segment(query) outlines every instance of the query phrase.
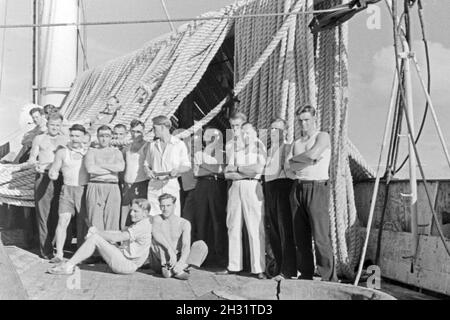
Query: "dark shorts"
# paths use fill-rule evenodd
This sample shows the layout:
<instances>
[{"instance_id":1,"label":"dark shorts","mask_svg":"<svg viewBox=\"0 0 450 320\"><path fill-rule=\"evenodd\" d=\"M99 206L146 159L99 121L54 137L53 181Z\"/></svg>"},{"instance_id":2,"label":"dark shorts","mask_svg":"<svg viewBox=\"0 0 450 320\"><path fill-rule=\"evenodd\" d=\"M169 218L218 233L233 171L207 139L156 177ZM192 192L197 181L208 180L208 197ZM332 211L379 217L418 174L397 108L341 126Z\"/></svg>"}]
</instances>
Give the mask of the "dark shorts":
<instances>
[{"instance_id":1,"label":"dark shorts","mask_svg":"<svg viewBox=\"0 0 450 320\"><path fill-rule=\"evenodd\" d=\"M60 196L59 203L59 214L70 213L73 217L77 213L79 213L85 210L85 205L86 201L85 196L86 186L73 186L63 185Z\"/></svg>"},{"instance_id":2,"label":"dark shorts","mask_svg":"<svg viewBox=\"0 0 450 320\"><path fill-rule=\"evenodd\" d=\"M145 180L145 181L138 182L131 184L124 183L123 185L122 192L122 206L129 206L134 199L142 198L146 199L147 197L147 193L149 180Z\"/></svg>"}]
</instances>

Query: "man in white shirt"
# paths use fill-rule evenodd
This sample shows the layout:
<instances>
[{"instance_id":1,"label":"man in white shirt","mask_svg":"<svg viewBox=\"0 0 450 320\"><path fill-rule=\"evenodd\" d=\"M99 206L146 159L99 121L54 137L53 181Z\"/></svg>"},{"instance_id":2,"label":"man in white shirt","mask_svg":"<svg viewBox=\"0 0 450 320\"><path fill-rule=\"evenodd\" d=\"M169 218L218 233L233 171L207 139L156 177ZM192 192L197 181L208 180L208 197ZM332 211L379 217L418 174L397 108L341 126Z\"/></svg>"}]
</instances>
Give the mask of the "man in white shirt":
<instances>
[{"instance_id":1,"label":"man in white shirt","mask_svg":"<svg viewBox=\"0 0 450 320\"><path fill-rule=\"evenodd\" d=\"M286 124L285 120L277 118L271 123L270 130L271 146L268 153L268 157L264 171L265 181L264 185L265 197L265 218L271 247L275 260L275 270L271 270L278 279L296 277L297 273L294 241L292 227L292 219L289 196L292 186L294 176L291 171L285 169L285 163L291 147L285 140L285 136Z\"/></svg>"},{"instance_id":2,"label":"man in white shirt","mask_svg":"<svg viewBox=\"0 0 450 320\"><path fill-rule=\"evenodd\" d=\"M180 186L177 178L182 174L189 171L191 166L191 162L189 157L187 148L184 142L170 133L171 121L165 116L158 116L152 119L155 137L155 141L151 142L147 154L144 167L149 178L148 193L147 197L152 207L152 215L156 215L161 214L158 197L165 193L171 194L176 198L175 213L179 217L181 213L180 202Z\"/></svg>"},{"instance_id":3,"label":"man in white shirt","mask_svg":"<svg viewBox=\"0 0 450 320\"><path fill-rule=\"evenodd\" d=\"M314 263L312 245L312 236L314 240L316 260L319 273L324 281L337 281L334 258L331 241L330 232L329 209L329 176L328 172L331 154L330 138L328 133L319 131L317 127L316 109L308 105L296 111L296 115L299 120L302 136L293 143L292 154L289 158L290 169L294 172L296 179L291 192L291 206L293 218L294 237L297 250L297 258L301 279L312 279L314 274Z\"/></svg>"},{"instance_id":4,"label":"man in white shirt","mask_svg":"<svg viewBox=\"0 0 450 320\"><path fill-rule=\"evenodd\" d=\"M249 239L251 272L256 275L259 279L266 279L265 270L265 241L264 218L264 199L261 181L261 173L263 172L266 158L264 149L262 150L260 141L258 140L256 130L248 123L243 125L246 120L246 116L241 113L236 113L230 119L230 123L233 130L236 134L240 134L242 128L243 146L237 146L234 144L235 140L230 142L231 147L226 147L228 164L225 170L225 178L232 180L232 184L228 192L227 215L227 221L229 244L228 248L229 254L228 269L217 274L230 274L242 271L243 265L242 231L243 219L247 228Z\"/></svg>"},{"instance_id":5,"label":"man in white shirt","mask_svg":"<svg viewBox=\"0 0 450 320\"><path fill-rule=\"evenodd\" d=\"M104 260L114 273L123 274L131 274L144 264L149 254L149 250L152 242L152 224L149 216L150 210L150 205L146 199L134 199L132 205L130 214L133 224L123 231L102 231L93 226L89 230L84 243L67 262L63 263L48 270L49 273L59 275L69 275L74 273L76 265L92 256L97 249ZM117 245L120 241L122 245Z\"/></svg>"}]
</instances>

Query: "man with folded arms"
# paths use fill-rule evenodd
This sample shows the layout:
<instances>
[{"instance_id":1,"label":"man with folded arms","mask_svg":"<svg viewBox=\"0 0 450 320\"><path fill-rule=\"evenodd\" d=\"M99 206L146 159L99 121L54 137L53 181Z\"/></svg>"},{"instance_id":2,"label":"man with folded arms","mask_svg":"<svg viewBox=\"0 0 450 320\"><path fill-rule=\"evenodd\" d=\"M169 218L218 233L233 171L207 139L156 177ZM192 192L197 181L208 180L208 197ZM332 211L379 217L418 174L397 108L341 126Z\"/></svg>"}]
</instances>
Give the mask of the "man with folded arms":
<instances>
[{"instance_id":1,"label":"man with folded arms","mask_svg":"<svg viewBox=\"0 0 450 320\"><path fill-rule=\"evenodd\" d=\"M175 209L175 215L180 216L181 212L179 197L180 197L180 187L178 179L181 173L189 172L191 166L191 162L188 154L188 150L184 142L171 134L170 130L171 126L171 121L165 116L158 116L152 119L155 138L150 144L147 154L144 167L149 178L150 178L147 197L152 206L152 214L155 215L161 214L158 198L162 194L167 193L172 195L176 198Z\"/></svg>"},{"instance_id":2,"label":"man with folded arms","mask_svg":"<svg viewBox=\"0 0 450 320\"><path fill-rule=\"evenodd\" d=\"M50 113L47 123L47 133L36 136L33 141L28 163L36 165L35 194L35 204L40 246L40 257L46 259L50 259L53 254L52 242L57 223L58 215L58 204L62 183L62 179L58 179L54 181L51 180L48 174L51 166L54 160L56 151L61 147L65 147L68 141L68 137L62 134L61 129L63 118L59 113Z\"/></svg>"},{"instance_id":3,"label":"man with folded arms","mask_svg":"<svg viewBox=\"0 0 450 320\"><path fill-rule=\"evenodd\" d=\"M296 116L300 124L301 136L293 143L292 154L288 157L290 169L295 173L296 179L293 185L290 197L293 222L293 228L295 243L297 250L297 260L299 264L300 279L312 280L314 273L314 263L312 245L312 238L314 238L316 261L319 273L324 281L337 281L334 258L331 241L330 233L329 208L329 176L328 172L331 154L330 138L328 133L319 131L317 123L316 111L314 107L307 105L296 112Z\"/></svg>"},{"instance_id":4,"label":"man with folded arms","mask_svg":"<svg viewBox=\"0 0 450 320\"><path fill-rule=\"evenodd\" d=\"M119 172L124 170L125 164L122 153L117 148L111 147L112 131L108 126L104 125L98 128L97 135L99 146L98 148L91 148L87 153L85 159L85 165L90 177L86 193L86 201L88 220L89 226L94 226L99 230L120 230L121 196L118 177Z\"/></svg>"},{"instance_id":5,"label":"man with folded arms","mask_svg":"<svg viewBox=\"0 0 450 320\"><path fill-rule=\"evenodd\" d=\"M49 171L50 180L58 180L60 169L62 173L64 184L61 191L59 202L59 214L58 223L55 236L56 248L56 255L49 261L52 263L59 263L63 261L63 248L66 238L66 232L72 216L77 215L77 247L83 242L86 230L85 225L86 216L85 203L86 203L85 194L86 187L89 177L84 164L84 159L87 149L84 145L86 130L82 125L76 124L69 129L70 133L70 141L67 147L59 149L56 154L55 159Z\"/></svg>"},{"instance_id":6,"label":"man with folded arms","mask_svg":"<svg viewBox=\"0 0 450 320\"><path fill-rule=\"evenodd\" d=\"M144 162L150 144L144 140L144 132L145 126L140 120L133 120L130 124L130 128L132 143L124 148L122 151L125 158L125 170L123 176L124 181L122 189L122 201L121 224L121 230L122 230L131 223L128 214L132 200L136 198L146 198L149 179L144 169Z\"/></svg>"},{"instance_id":7,"label":"man with folded arms","mask_svg":"<svg viewBox=\"0 0 450 320\"><path fill-rule=\"evenodd\" d=\"M249 240L251 272L256 275L259 279L267 279L264 273L265 267L265 241L264 218L264 199L262 187L260 180L265 164L265 153L257 136L256 130L248 123L243 125L246 120L246 116L241 113L237 113L230 118L230 122L232 129L236 134L240 134L242 128L243 146L236 146L232 140L234 147L226 147L228 164L225 170L225 177L233 181L228 193L227 216L227 221L229 244L229 254L228 269L218 274L230 274L242 271L243 265L242 231L243 219L247 228Z\"/></svg>"}]
</instances>

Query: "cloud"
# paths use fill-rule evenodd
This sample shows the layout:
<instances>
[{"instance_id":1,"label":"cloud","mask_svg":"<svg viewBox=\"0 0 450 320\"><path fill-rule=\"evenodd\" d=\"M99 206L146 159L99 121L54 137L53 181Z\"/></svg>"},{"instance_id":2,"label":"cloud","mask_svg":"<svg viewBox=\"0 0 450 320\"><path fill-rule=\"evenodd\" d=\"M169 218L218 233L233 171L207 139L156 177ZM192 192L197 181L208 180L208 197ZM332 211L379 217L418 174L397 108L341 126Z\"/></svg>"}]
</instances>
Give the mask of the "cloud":
<instances>
[{"instance_id":1,"label":"cloud","mask_svg":"<svg viewBox=\"0 0 450 320\"><path fill-rule=\"evenodd\" d=\"M382 137L386 115L388 110L395 65L393 47L383 47L373 55L365 69L360 69L351 70L350 77L350 100L349 133L351 138L371 165L376 165ZM446 140L450 142L450 130L445 126L450 120L450 113L447 108L450 101L450 92L448 88L448 80L450 72L450 49L439 43L434 42L429 43L432 83L431 95L433 103L435 109ZM425 128L418 146L421 157L425 165L427 175L437 177L450 176L450 169L442 170L445 166L445 160L430 113L428 115ZM421 122L425 102L423 91L413 66L411 66L414 114L416 132ZM414 41L412 47L416 55L425 83L427 79L425 55L422 42ZM399 162L407 151L407 140L403 139Z\"/></svg>"}]
</instances>

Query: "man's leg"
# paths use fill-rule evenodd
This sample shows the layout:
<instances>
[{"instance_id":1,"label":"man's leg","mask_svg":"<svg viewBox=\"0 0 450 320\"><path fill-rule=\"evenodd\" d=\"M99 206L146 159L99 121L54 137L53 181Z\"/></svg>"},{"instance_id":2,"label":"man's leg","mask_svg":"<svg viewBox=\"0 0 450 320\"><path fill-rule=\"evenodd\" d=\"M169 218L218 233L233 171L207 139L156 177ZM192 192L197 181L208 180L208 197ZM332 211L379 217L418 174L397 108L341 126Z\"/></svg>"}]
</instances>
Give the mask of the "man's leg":
<instances>
[{"instance_id":1,"label":"man's leg","mask_svg":"<svg viewBox=\"0 0 450 320\"><path fill-rule=\"evenodd\" d=\"M86 196L86 203L87 213L88 227L95 226L99 230L104 230L104 218L103 220L104 205L105 201L101 187L102 185L94 183L89 183L87 187Z\"/></svg>"},{"instance_id":2,"label":"man's leg","mask_svg":"<svg viewBox=\"0 0 450 320\"><path fill-rule=\"evenodd\" d=\"M219 180L213 182L211 189L208 194L209 208L211 215L213 226L214 244L214 248L215 254L218 259L218 263L221 264L226 265L227 260L228 244L227 233L226 218L227 214L226 210L227 198L227 184L225 180L219 181Z\"/></svg>"},{"instance_id":3,"label":"man's leg","mask_svg":"<svg viewBox=\"0 0 450 320\"><path fill-rule=\"evenodd\" d=\"M123 256L119 248L110 243L97 234L95 234L88 237L81 247L77 250L70 260L66 263L69 268L74 266L78 264L87 259L93 255L96 249L98 249L98 251L107 264L112 268L114 259Z\"/></svg>"},{"instance_id":4,"label":"man's leg","mask_svg":"<svg viewBox=\"0 0 450 320\"><path fill-rule=\"evenodd\" d=\"M53 196L53 183L49 178L47 174L41 173L37 173L35 183L35 199L36 215L39 235L40 253L40 257L48 257L52 255L52 249L51 240L49 236L48 223L49 218L51 209L51 204Z\"/></svg>"},{"instance_id":5,"label":"man's leg","mask_svg":"<svg viewBox=\"0 0 450 320\"><path fill-rule=\"evenodd\" d=\"M289 194L292 187L292 180L288 179L283 179L277 191L276 206L279 230L281 245L281 259L280 272L286 277L297 277L297 272L295 254L295 247L293 233L292 216L289 198Z\"/></svg>"},{"instance_id":6,"label":"man's leg","mask_svg":"<svg viewBox=\"0 0 450 320\"><path fill-rule=\"evenodd\" d=\"M242 271L243 266L242 247L242 211L240 189L240 183L243 181L234 181L229 189L229 193L227 207L227 218L226 222L228 230L229 247L228 254L229 258L228 265L228 270L233 272L237 272Z\"/></svg>"},{"instance_id":7,"label":"man's leg","mask_svg":"<svg viewBox=\"0 0 450 320\"><path fill-rule=\"evenodd\" d=\"M86 198L86 186L80 186L77 191L75 207L76 207L76 218L77 240L77 249L81 246L87 233L87 229L88 223L87 219Z\"/></svg>"},{"instance_id":8,"label":"man's leg","mask_svg":"<svg viewBox=\"0 0 450 320\"><path fill-rule=\"evenodd\" d=\"M266 182L264 186L265 194L265 224L267 228L267 234L269 238L269 242L270 248L272 252L276 267L275 270L267 270L275 273L275 275L279 274L281 270L282 258L282 254L281 241L279 232L279 228L277 210L277 202L278 192L277 187L279 187L279 180L273 180L275 181ZM266 253L269 255L269 252Z\"/></svg>"},{"instance_id":9,"label":"man's leg","mask_svg":"<svg viewBox=\"0 0 450 320\"><path fill-rule=\"evenodd\" d=\"M56 241L56 253L55 257L56 257L62 260L63 258L63 249L67 234L67 228L70 222L73 213L67 212L63 213L60 213L55 235Z\"/></svg>"},{"instance_id":10,"label":"man's leg","mask_svg":"<svg viewBox=\"0 0 450 320\"><path fill-rule=\"evenodd\" d=\"M125 230L126 226L126 222L127 222L131 205L132 197L132 192L133 188L131 187L134 185L130 185L126 183L124 183L122 189L122 201L121 205L120 224L120 230Z\"/></svg>"},{"instance_id":11,"label":"man's leg","mask_svg":"<svg viewBox=\"0 0 450 320\"><path fill-rule=\"evenodd\" d=\"M312 225L315 249L316 261L319 272L323 280L330 281L337 281L334 258L330 235L329 206L329 191L328 182L315 183L309 206L310 220Z\"/></svg>"},{"instance_id":12,"label":"man's leg","mask_svg":"<svg viewBox=\"0 0 450 320\"><path fill-rule=\"evenodd\" d=\"M120 230L120 222L121 200L121 195L119 187L117 184L109 184L104 187L108 190L105 190L108 195L107 200L105 206L104 212L105 230L112 231L116 230Z\"/></svg>"},{"instance_id":13,"label":"man's leg","mask_svg":"<svg viewBox=\"0 0 450 320\"><path fill-rule=\"evenodd\" d=\"M194 227L194 222L196 231L195 238L192 238L192 241L202 240L207 241L208 230L209 220L209 214L208 193L210 192L209 187L208 180L198 180L195 191L195 204L196 202L195 221L190 225Z\"/></svg>"},{"instance_id":14,"label":"man's leg","mask_svg":"<svg viewBox=\"0 0 450 320\"><path fill-rule=\"evenodd\" d=\"M242 195L242 209L248 232L251 261L251 273L258 274L265 271L265 240L264 215L264 198L261 184L256 181L243 181L246 185L241 189Z\"/></svg>"},{"instance_id":15,"label":"man's leg","mask_svg":"<svg viewBox=\"0 0 450 320\"><path fill-rule=\"evenodd\" d=\"M201 266L205 260L208 254L208 248L205 242L201 240L197 241L195 241L191 246L189 255L186 261L186 267L190 266L191 265L197 267L201 267Z\"/></svg>"},{"instance_id":16,"label":"man's leg","mask_svg":"<svg viewBox=\"0 0 450 320\"><path fill-rule=\"evenodd\" d=\"M154 190L149 190L148 192L147 199L149 202L151 206L150 215L153 216L159 215L162 213L160 208L159 203L158 197L162 194L158 191Z\"/></svg>"},{"instance_id":17,"label":"man's leg","mask_svg":"<svg viewBox=\"0 0 450 320\"><path fill-rule=\"evenodd\" d=\"M301 279L310 279L312 280L314 272L314 262L312 248L312 238L309 217L305 201L308 198L310 185L302 185L294 183L290 198L291 200L291 207L293 219L293 231L296 248L298 269L301 273Z\"/></svg>"}]
</instances>

